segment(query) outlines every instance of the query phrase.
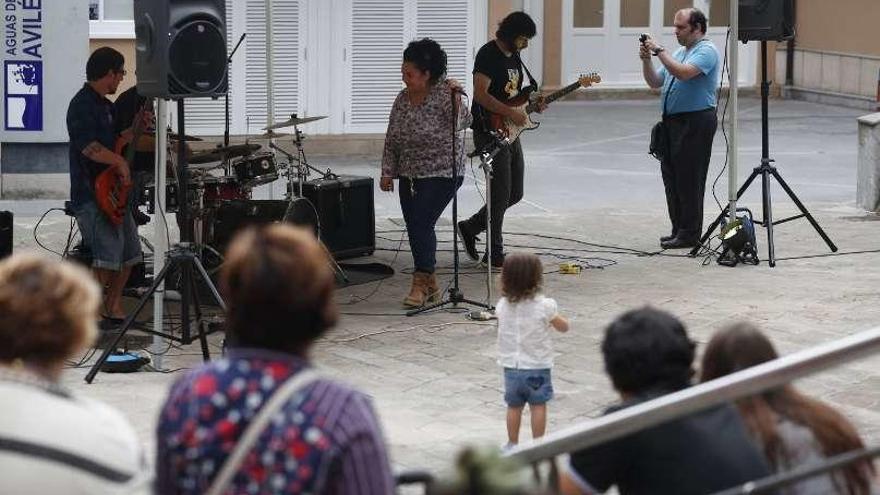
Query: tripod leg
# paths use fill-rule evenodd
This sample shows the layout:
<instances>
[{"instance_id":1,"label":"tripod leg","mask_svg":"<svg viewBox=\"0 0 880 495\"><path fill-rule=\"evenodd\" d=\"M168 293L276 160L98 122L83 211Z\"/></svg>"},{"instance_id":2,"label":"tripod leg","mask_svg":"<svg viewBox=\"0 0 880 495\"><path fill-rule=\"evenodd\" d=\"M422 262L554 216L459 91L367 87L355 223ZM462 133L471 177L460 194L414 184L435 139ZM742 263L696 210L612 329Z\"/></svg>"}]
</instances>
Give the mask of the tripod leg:
<instances>
[{"instance_id":1,"label":"tripod leg","mask_svg":"<svg viewBox=\"0 0 880 495\"><path fill-rule=\"evenodd\" d=\"M119 343L125 334L130 328L137 317L165 278L169 269L175 263L173 259L170 262L165 264L160 272L154 279L153 283L149 289L139 300L135 308L126 318L113 340L105 349L85 377L87 383L91 384L100 368L106 361L109 357L111 353L115 351Z\"/></svg>"},{"instance_id":2,"label":"tripod leg","mask_svg":"<svg viewBox=\"0 0 880 495\"><path fill-rule=\"evenodd\" d=\"M838 248L827 235L818 223L783 179L775 168L771 172L784 190L811 224L832 252L837 252Z\"/></svg>"},{"instance_id":3,"label":"tripod leg","mask_svg":"<svg viewBox=\"0 0 880 495\"><path fill-rule=\"evenodd\" d=\"M775 267L775 255L771 197L769 178L771 173L769 167L762 169L762 187L763 209L764 224L767 229L768 243L768 262L770 267Z\"/></svg>"},{"instance_id":4,"label":"tripod leg","mask_svg":"<svg viewBox=\"0 0 880 495\"><path fill-rule=\"evenodd\" d=\"M214 285L207 272L201 262L197 257L194 257L193 260L196 268L199 274L211 292L215 300L224 312L226 311L226 307L224 302L218 291Z\"/></svg>"},{"instance_id":5,"label":"tripod leg","mask_svg":"<svg viewBox=\"0 0 880 495\"><path fill-rule=\"evenodd\" d=\"M193 303L193 308L195 315L195 322L198 330L198 338L200 342L204 362L210 361L210 354L206 336L207 334L200 305L200 300L197 288L196 280L191 279L189 289ZM197 263L197 258L193 258L193 262ZM187 344L190 342L183 342Z\"/></svg>"}]
</instances>

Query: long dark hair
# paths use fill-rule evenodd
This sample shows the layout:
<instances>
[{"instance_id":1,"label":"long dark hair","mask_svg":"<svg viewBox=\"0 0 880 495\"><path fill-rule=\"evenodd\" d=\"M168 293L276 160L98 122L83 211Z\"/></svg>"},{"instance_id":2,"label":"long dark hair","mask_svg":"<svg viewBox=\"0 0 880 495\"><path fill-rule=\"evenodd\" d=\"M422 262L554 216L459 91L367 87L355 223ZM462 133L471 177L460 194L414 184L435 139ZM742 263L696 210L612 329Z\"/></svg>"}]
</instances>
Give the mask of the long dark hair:
<instances>
[{"instance_id":1,"label":"long dark hair","mask_svg":"<svg viewBox=\"0 0 880 495\"><path fill-rule=\"evenodd\" d=\"M778 470L780 460L786 460L786 452L777 428L777 418L782 417L807 428L812 432L826 458L865 447L853 425L835 409L821 401L805 396L789 385L738 401L737 405L748 427L760 439L766 459ZM776 359L778 355L770 340L755 327L746 323L739 323L723 329L714 335L707 346L702 362L701 381L705 382L734 372ZM850 464L839 471L843 476L847 494L859 495L871 493L871 480L875 472L873 464L869 459Z\"/></svg>"}]
</instances>

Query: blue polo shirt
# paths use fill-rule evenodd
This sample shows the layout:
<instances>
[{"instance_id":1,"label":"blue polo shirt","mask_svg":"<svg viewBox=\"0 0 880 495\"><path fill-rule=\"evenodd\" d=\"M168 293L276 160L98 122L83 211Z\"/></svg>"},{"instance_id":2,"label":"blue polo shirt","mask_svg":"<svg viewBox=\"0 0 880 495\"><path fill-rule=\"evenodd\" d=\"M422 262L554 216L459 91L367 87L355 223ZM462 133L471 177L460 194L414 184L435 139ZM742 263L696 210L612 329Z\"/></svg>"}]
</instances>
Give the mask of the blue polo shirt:
<instances>
[{"instance_id":1,"label":"blue polo shirt","mask_svg":"<svg viewBox=\"0 0 880 495\"><path fill-rule=\"evenodd\" d=\"M673 55L674 59L681 63L694 65L700 70L700 74L686 81L679 80L671 76L664 65L657 73L664 81L661 96L661 111L664 115L703 110L716 107L716 93L718 85L720 72L718 51L712 42L705 38L698 42L689 50L681 46Z\"/></svg>"},{"instance_id":2,"label":"blue polo shirt","mask_svg":"<svg viewBox=\"0 0 880 495\"><path fill-rule=\"evenodd\" d=\"M115 115L113 104L110 100L98 94L89 84L85 84L70 101L66 118L69 140L69 163L71 203L74 208L94 200L94 181L98 174L108 166L91 160L81 153L89 144L96 141L111 150L114 148L116 136L114 123Z\"/></svg>"}]
</instances>

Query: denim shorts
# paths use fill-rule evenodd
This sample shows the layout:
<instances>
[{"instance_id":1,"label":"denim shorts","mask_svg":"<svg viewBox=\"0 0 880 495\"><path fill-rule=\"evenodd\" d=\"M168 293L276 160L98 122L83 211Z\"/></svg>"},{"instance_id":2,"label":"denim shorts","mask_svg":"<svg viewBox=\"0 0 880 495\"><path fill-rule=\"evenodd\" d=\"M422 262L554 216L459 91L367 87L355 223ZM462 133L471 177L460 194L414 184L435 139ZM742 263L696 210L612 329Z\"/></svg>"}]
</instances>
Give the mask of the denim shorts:
<instances>
[{"instance_id":1,"label":"denim shorts","mask_svg":"<svg viewBox=\"0 0 880 495\"><path fill-rule=\"evenodd\" d=\"M504 368L504 378L505 390L504 397L506 404L510 407L521 407L525 404L536 405L544 404L553 398L553 391L550 369L526 369Z\"/></svg>"},{"instance_id":2,"label":"denim shorts","mask_svg":"<svg viewBox=\"0 0 880 495\"><path fill-rule=\"evenodd\" d=\"M89 201L76 208L76 217L84 245L90 249L93 261L92 266L96 268L118 271L124 266L133 265L142 260L142 254L136 225L132 216L131 209L127 207L122 226L117 226L112 224L104 213L100 211L94 202Z\"/></svg>"}]
</instances>

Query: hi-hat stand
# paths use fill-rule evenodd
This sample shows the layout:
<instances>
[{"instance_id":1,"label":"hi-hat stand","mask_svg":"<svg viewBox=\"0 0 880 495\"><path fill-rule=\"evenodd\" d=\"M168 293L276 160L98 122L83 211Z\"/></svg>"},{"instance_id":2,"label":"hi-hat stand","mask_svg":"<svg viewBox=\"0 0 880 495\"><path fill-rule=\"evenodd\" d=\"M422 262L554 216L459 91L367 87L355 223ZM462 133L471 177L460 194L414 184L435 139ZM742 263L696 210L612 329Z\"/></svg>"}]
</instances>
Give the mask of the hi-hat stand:
<instances>
[{"instance_id":1,"label":"hi-hat stand","mask_svg":"<svg viewBox=\"0 0 880 495\"><path fill-rule=\"evenodd\" d=\"M775 160L769 158L769 137L768 108L769 88L770 84L767 73L767 41L761 40L761 73L762 77L761 88L762 156L760 166L754 168L751 174L737 192L736 199L740 198L756 178L760 176L762 185L763 220L753 222L767 228L769 266L774 267L776 262L773 229L775 225L805 217L828 246L833 253L838 249L779 173L777 169L772 164ZM774 221L772 215L772 208L770 190L770 177L775 179L799 209L801 214ZM728 214L730 206L726 206L710 225L698 244L690 252L690 256L696 256L702 247L708 240L714 230Z\"/></svg>"},{"instance_id":2,"label":"hi-hat stand","mask_svg":"<svg viewBox=\"0 0 880 495\"><path fill-rule=\"evenodd\" d=\"M195 275L207 286L218 305L224 312L227 308L196 253L193 242L193 228L187 195L187 185L189 178L185 148L185 140L181 139L178 143L178 176L183 187L179 187L178 193L180 200L179 214L181 219L181 241L170 248L166 256L166 262L160 272L156 275L150 288L139 300L134 310L127 316L111 342L107 344L103 352L85 377L86 383L92 383L96 374L114 351L125 334L131 327L137 317L171 271L176 268L181 272L180 306L181 328L180 336L148 329L144 331L184 345L192 343L194 339L190 330L190 307L192 303L203 359L209 362L210 356L207 340L209 332L203 319ZM184 112L184 100L180 98L177 102L178 134L185 137ZM164 183L156 186L164 188Z\"/></svg>"},{"instance_id":3,"label":"hi-hat stand","mask_svg":"<svg viewBox=\"0 0 880 495\"><path fill-rule=\"evenodd\" d=\"M478 310L471 313L476 319L490 319L493 308L491 298L491 252L488 250L487 262L488 266L487 279L489 286L489 299L488 304L475 301L465 298L460 288L459 281L458 224L458 211L457 207L458 187L458 170L457 161L453 158L453 183L452 214L453 236L453 284L448 290L446 299L431 305L408 311L406 315L411 316L449 305L456 309L461 302L487 309L489 313ZM488 235L487 246L491 244L491 203L490 199L491 189L490 183L494 156L506 145L506 140L500 140L497 135L492 134L494 139L480 149L468 154L469 158L480 155L486 178L487 237Z\"/></svg>"}]
</instances>

